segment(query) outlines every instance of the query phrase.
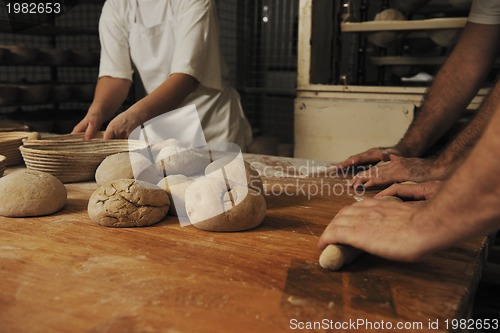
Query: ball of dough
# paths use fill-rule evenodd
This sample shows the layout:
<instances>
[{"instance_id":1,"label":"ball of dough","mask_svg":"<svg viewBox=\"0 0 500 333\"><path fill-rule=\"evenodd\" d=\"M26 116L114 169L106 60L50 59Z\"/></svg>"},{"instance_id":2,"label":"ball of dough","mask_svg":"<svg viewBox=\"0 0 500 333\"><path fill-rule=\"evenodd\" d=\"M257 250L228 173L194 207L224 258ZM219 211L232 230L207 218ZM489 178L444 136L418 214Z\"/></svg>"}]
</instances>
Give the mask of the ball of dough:
<instances>
[{"instance_id":1,"label":"ball of dough","mask_svg":"<svg viewBox=\"0 0 500 333\"><path fill-rule=\"evenodd\" d=\"M210 159L206 156L198 152L191 149L182 148L182 147L167 146L161 150L156 159L157 164L163 169L164 168L167 175L182 174L186 176L193 176L202 173L206 166L210 163Z\"/></svg>"},{"instance_id":2,"label":"ball of dough","mask_svg":"<svg viewBox=\"0 0 500 333\"><path fill-rule=\"evenodd\" d=\"M256 191L260 194L264 194L263 185L259 172L249 163L240 158L228 157L225 158L221 158L209 164L205 169L205 175L208 177L217 178L223 180L222 168L223 168L227 179L230 182L242 185L248 185L248 187Z\"/></svg>"},{"instance_id":3,"label":"ball of dough","mask_svg":"<svg viewBox=\"0 0 500 333\"><path fill-rule=\"evenodd\" d=\"M160 221L167 213L170 204L168 196L166 192L157 186L146 182L130 179L122 179L101 185L91 196L88 205L88 212L89 216L94 223L104 226L113 227L139 227L151 225Z\"/></svg>"},{"instance_id":4,"label":"ball of dough","mask_svg":"<svg viewBox=\"0 0 500 333\"><path fill-rule=\"evenodd\" d=\"M208 231L240 231L254 228L261 224L266 214L266 201L262 195L244 185L233 184L228 192L227 184L211 177L201 177L194 181L186 190L185 199L187 214L191 223L197 228Z\"/></svg>"},{"instance_id":5,"label":"ball of dough","mask_svg":"<svg viewBox=\"0 0 500 333\"><path fill-rule=\"evenodd\" d=\"M24 217L48 215L54 213L63 208L66 203L67 197L67 192L65 187L62 182L51 174L33 170L18 170L0 179L0 215L10 217Z\"/></svg>"},{"instance_id":6,"label":"ball of dough","mask_svg":"<svg viewBox=\"0 0 500 333\"><path fill-rule=\"evenodd\" d=\"M170 207L168 212L170 215L187 217L185 205L185 192L187 187L194 181L183 175L171 175L162 179L157 185L159 187L166 191L170 201Z\"/></svg>"},{"instance_id":7,"label":"ball of dough","mask_svg":"<svg viewBox=\"0 0 500 333\"><path fill-rule=\"evenodd\" d=\"M100 185L104 183L120 179L134 179L134 174L133 169L135 169L138 173L152 165L148 158L137 152L123 152L121 153L113 154L105 158L98 167L95 174L96 183Z\"/></svg>"},{"instance_id":8,"label":"ball of dough","mask_svg":"<svg viewBox=\"0 0 500 333\"><path fill-rule=\"evenodd\" d=\"M402 37L402 33L391 31L381 31L377 32L374 32L367 35L368 40L372 43L380 47L387 47L394 43L398 39ZM399 21L406 20L406 18L400 11L395 9L390 8L378 13L375 17L374 21Z\"/></svg>"},{"instance_id":9,"label":"ball of dough","mask_svg":"<svg viewBox=\"0 0 500 333\"><path fill-rule=\"evenodd\" d=\"M173 138L171 138L164 141L157 143L152 146L152 151L155 155L159 154L162 149L166 147L181 147L181 146L177 139Z\"/></svg>"}]
</instances>

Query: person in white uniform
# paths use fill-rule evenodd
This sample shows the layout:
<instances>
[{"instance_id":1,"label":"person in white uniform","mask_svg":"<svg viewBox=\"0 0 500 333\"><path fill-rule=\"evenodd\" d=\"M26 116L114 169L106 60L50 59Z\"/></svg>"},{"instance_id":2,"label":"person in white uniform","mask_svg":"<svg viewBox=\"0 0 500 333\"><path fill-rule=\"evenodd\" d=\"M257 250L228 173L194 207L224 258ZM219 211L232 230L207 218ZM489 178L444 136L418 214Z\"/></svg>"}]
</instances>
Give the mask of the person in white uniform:
<instances>
[{"instance_id":1,"label":"person in white uniform","mask_svg":"<svg viewBox=\"0 0 500 333\"><path fill-rule=\"evenodd\" d=\"M467 126L437 158L421 158L424 153L456 123L480 88L486 76L492 72L493 64L499 53L500 45L500 1L474 0L467 21L459 40L447 60L440 69L427 93L420 111L410 127L398 144L392 147L374 148L348 158L336 166L342 168L359 164L376 163L383 160L392 162L379 167L376 172L370 170L357 174L351 185L370 187L411 180L419 182L446 179L463 160L484 129L492 113L491 107L484 106Z\"/></svg>"},{"instance_id":2,"label":"person in white uniform","mask_svg":"<svg viewBox=\"0 0 500 333\"><path fill-rule=\"evenodd\" d=\"M243 151L253 138L250 125L243 112L237 91L226 83L227 70L220 50L218 24L213 0L107 0L103 7L99 24L99 30L101 45L101 55L98 81L93 101L84 119L74 127L73 133L85 132L86 140L94 137L103 124L114 116L127 97L133 78L134 71L138 74L147 95L110 121L104 135L104 139L127 138L132 130L148 120L164 113L193 103L197 108L207 143L227 141L238 144Z\"/></svg>"}]
</instances>

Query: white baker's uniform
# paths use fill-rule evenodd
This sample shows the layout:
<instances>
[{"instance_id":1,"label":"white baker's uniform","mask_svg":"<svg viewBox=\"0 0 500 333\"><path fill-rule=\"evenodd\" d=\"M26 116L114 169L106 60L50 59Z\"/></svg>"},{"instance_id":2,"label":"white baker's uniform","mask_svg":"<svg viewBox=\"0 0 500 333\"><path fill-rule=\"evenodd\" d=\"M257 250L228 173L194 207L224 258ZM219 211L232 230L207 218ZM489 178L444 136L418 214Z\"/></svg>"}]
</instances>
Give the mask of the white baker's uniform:
<instances>
[{"instance_id":1,"label":"white baker's uniform","mask_svg":"<svg viewBox=\"0 0 500 333\"><path fill-rule=\"evenodd\" d=\"M220 49L218 25L213 0L107 0L103 7L99 25L101 45L101 54L99 77L107 76L131 80L134 70L138 72L147 94L151 93L173 73L184 73L192 76L200 82L199 88L185 99L181 106L195 104L198 111L205 137L208 143L226 141L238 144L243 151L252 139L251 127L243 112L237 91L228 85L225 79L227 72Z\"/></svg>"},{"instance_id":2,"label":"white baker's uniform","mask_svg":"<svg viewBox=\"0 0 500 333\"><path fill-rule=\"evenodd\" d=\"M470 13L467 21L474 23L485 24L496 25L500 24L500 1L496 0L474 0L472 3Z\"/></svg>"}]
</instances>

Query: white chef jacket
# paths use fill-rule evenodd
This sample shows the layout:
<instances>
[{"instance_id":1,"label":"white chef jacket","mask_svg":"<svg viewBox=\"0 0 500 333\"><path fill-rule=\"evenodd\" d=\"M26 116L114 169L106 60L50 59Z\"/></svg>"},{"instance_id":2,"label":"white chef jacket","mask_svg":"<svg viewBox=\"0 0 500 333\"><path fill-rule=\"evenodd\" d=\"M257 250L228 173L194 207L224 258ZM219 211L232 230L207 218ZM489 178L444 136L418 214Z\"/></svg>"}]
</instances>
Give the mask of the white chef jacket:
<instances>
[{"instance_id":1,"label":"white chef jacket","mask_svg":"<svg viewBox=\"0 0 500 333\"><path fill-rule=\"evenodd\" d=\"M468 19L471 23L487 24L496 25L500 24L500 0L474 0L472 3L470 13Z\"/></svg>"},{"instance_id":2,"label":"white chef jacket","mask_svg":"<svg viewBox=\"0 0 500 333\"><path fill-rule=\"evenodd\" d=\"M243 112L237 91L228 85L225 79L227 72L220 49L218 25L213 0L107 0L104 4L99 23L99 31L101 43L101 54L99 77L107 76L131 80L134 70L138 72L147 94L151 93L173 73L184 73L192 76L200 82L199 87L184 100L181 106L196 104L207 143L226 141L238 144L242 150L252 141L252 134L250 126Z\"/></svg>"}]
</instances>

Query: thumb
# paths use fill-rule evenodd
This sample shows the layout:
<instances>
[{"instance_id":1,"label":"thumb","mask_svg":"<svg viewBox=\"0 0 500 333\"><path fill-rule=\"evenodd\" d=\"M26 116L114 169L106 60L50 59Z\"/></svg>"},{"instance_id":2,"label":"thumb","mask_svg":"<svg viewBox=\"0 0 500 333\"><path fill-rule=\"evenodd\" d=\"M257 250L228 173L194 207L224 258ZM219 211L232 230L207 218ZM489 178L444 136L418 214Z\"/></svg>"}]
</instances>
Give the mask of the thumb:
<instances>
[{"instance_id":1,"label":"thumb","mask_svg":"<svg viewBox=\"0 0 500 333\"><path fill-rule=\"evenodd\" d=\"M390 154L389 159L390 157L390 161L395 161L401 158L399 156L394 154Z\"/></svg>"},{"instance_id":2,"label":"thumb","mask_svg":"<svg viewBox=\"0 0 500 333\"><path fill-rule=\"evenodd\" d=\"M84 138L85 136L85 140L89 140L95 137L96 133L97 133L97 129L95 125L91 122L89 122L85 132Z\"/></svg>"}]
</instances>

